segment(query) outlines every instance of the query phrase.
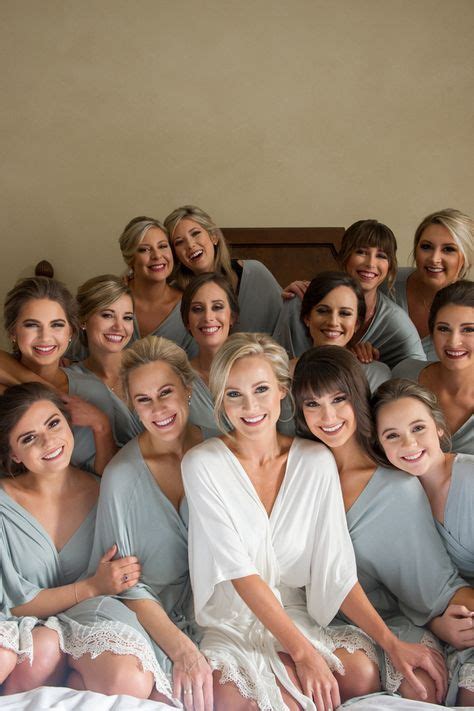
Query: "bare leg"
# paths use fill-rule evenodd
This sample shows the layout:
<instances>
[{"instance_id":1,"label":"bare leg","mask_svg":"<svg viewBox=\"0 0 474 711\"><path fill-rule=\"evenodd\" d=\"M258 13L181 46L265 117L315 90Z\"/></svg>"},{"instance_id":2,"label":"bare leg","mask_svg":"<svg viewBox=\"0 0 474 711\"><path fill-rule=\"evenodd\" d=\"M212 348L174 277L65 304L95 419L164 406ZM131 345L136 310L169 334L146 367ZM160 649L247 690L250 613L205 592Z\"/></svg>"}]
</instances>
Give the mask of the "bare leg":
<instances>
[{"instance_id":1,"label":"bare leg","mask_svg":"<svg viewBox=\"0 0 474 711\"><path fill-rule=\"evenodd\" d=\"M364 651L356 650L353 654L343 648L335 649L335 654L340 660L344 666L345 672L344 676L334 671L334 675L338 683L342 703L347 700L355 697L377 692L381 689L379 669L377 665L368 658Z\"/></svg>"},{"instance_id":2,"label":"bare leg","mask_svg":"<svg viewBox=\"0 0 474 711\"><path fill-rule=\"evenodd\" d=\"M170 698L159 692L154 687L149 697L149 699L170 705L171 701Z\"/></svg>"},{"instance_id":3,"label":"bare leg","mask_svg":"<svg viewBox=\"0 0 474 711\"><path fill-rule=\"evenodd\" d=\"M457 700L457 705L460 706L474 707L474 692L468 690L464 688L459 688Z\"/></svg>"},{"instance_id":4,"label":"bare leg","mask_svg":"<svg viewBox=\"0 0 474 711\"><path fill-rule=\"evenodd\" d=\"M81 675L75 670L71 670L67 678L66 684L69 688L80 691L85 690L85 686Z\"/></svg>"},{"instance_id":5,"label":"bare leg","mask_svg":"<svg viewBox=\"0 0 474 711\"><path fill-rule=\"evenodd\" d=\"M154 679L151 672L144 672L141 668L138 659L132 655L117 655L110 652L104 652L94 659L87 653L77 660L70 658L70 667L79 673L86 689L102 693L107 695L124 694L146 699L150 697L154 684Z\"/></svg>"},{"instance_id":6,"label":"bare leg","mask_svg":"<svg viewBox=\"0 0 474 711\"><path fill-rule=\"evenodd\" d=\"M418 679L422 682L428 694L426 699L421 699L420 697L413 689L406 680L403 680L398 690L398 691L403 698L420 701L424 701L427 703L437 704L435 683L428 673L421 669L415 669L414 673Z\"/></svg>"},{"instance_id":7,"label":"bare leg","mask_svg":"<svg viewBox=\"0 0 474 711\"><path fill-rule=\"evenodd\" d=\"M214 711L228 711L232 708L232 711L258 711L258 707L255 701L242 697L238 689L235 684L231 682L227 682L223 684L220 684L221 672L213 671L214 693Z\"/></svg>"},{"instance_id":8,"label":"bare leg","mask_svg":"<svg viewBox=\"0 0 474 711\"><path fill-rule=\"evenodd\" d=\"M0 684L2 684L5 680L11 673L15 669L17 661L17 657L16 653L11 650L1 647L0 648Z\"/></svg>"},{"instance_id":9,"label":"bare leg","mask_svg":"<svg viewBox=\"0 0 474 711\"><path fill-rule=\"evenodd\" d=\"M4 684L4 694L12 694L30 690L45 685L53 686L62 684L67 668L65 655L60 651L58 634L53 630L43 627L37 627L32 631L34 655L32 666L27 659L16 666Z\"/></svg>"}]
</instances>

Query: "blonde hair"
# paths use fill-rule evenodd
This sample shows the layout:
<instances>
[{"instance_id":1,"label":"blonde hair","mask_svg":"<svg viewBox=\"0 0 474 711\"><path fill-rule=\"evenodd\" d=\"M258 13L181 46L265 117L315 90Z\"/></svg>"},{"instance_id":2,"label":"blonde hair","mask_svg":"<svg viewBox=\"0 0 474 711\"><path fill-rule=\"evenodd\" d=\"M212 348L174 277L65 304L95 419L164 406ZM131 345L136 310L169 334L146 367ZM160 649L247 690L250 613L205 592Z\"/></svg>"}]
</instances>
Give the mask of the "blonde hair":
<instances>
[{"instance_id":1,"label":"blonde hair","mask_svg":"<svg viewBox=\"0 0 474 711\"><path fill-rule=\"evenodd\" d=\"M168 238L167 230L161 222L153 218L143 216L139 216L132 219L125 227L119 238L119 243L123 259L128 267L132 266L134 257L138 247L148 230L153 227L160 229Z\"/></svg>"},{"instance_id":2,"label":"blonde hair","mask_svg":"<svg viewBox=\"0 0 474 711\"><path fill-rule=\"evenodd\" d=\"M109 274L95 276L79 286L76 297L79 309L79 319L81 323L86 321L95 313L110 306L120 298L125 295L129 296L133 301L131 290L124 282L122 278Z\"/></svg>"},{"instance_id":3,"label":"blonde hair","mask_svg":"<svg viewBox=\"0 0 474 711\"><path fill-rule=\"evenodd\" d=\"M446 228L450 234L464 258L464 262L459 274L458 278L464 278L468 273L474 258L474 220L467 215L456 209L451 208L447 208L427 215L418 226L415 233L412 255L413 259L419 242L425 229L432 224L439 224Z\"/></svg>"},{"instance_id":4,"label":"blonde hair","mask_svg":"<svg viewBox=\"0 0 474 711\"><path fill-rule=\"evenodd\" d=\"M122 353L121 378L124 392L130 406L129 381L130 373L145 365L161 361L167 364L181 380L186 389L191 389L195 379L195 375L184 350L169 339L152 335L149 335L136 341Z\"/></svg>"},{"instance_id":5,"label":"blonde hair","mask_svg":"<svg viewBox=\"0 0 474 711\"><path fill-rule=\"evenodd\" d=\"M263 333L235 333L229 337L221 347L212 361L209 378L209 387L214 403L214 413L217 424L223 432L229 431L226 423L224 405L224 396L230 372L235 363L240 359L251 356L263 356L270 364L279 386L284 390L285 394L291 397L290 390L291 379L289 373L289 359L286 351L269 336Z\"/></svg>"},{"instance_id":6,"label":"blonde hair","mask_svg":"<svg viewBox=\"0 0 474 711\"><path fill-rule=\"evenodd\" d=\"M172 278L180 289L184 290L194 275L192 271L182 264L176 256L173 244L173 236L181 220L185 219L189 219L194 221L207 231L210 237L218 240L215 246L215 253L213 269L214 272L221 273L229 280L235 290L237 286L237 278L232 268L229 249L224 236L220 228L216 225L208 214L197 206L189 205L185 205L177 208L166 217L164 221L164 225L167 231L175 259L175 263Z\"/></svg>"},{"instance_id":7,"label":"blonde hair","mask_svg":"<svg viewBox=\"0 0 474 711\"><path fill-rule=\"evenodd\" d=\"M398 378L386 382L380 385L372 397L371 402L373 416L375 421L382 407L403 398L412 398L417 400L423 404L428 410L438 430L442 430L443 434L439 437L442 450L448 452L451 448L451 439L444 415L433 392L419 384L409 379ZM379 454L386 458L384 450L377 435L376 448Z\"/></svg>"}]
</instances>

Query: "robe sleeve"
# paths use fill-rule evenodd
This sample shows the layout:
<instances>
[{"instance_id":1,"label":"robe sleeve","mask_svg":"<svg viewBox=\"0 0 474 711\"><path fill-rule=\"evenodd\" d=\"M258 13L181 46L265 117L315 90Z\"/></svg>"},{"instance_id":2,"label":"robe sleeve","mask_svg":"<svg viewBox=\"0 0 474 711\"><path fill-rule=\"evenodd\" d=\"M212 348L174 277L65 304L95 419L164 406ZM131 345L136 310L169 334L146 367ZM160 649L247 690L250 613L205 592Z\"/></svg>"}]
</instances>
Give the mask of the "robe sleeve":
<instances>
[{"instance_id":1,"label":"robe sleeve","mask_svg":"<svg viewBox=\"0 0 474 711\"><path fill-rule=\"evenodd\" d=\"M357 582L355 555L348 530L337 469L334 459L329 451L309 441L307 444L318 448L318 454L310 458L308 465L318 472L317 480L319 488L317 494L317 509L311 514L314 518L314 531L311 564L310 581L306 588L308 613L321 625L326 626L334 618L347 595ZM306 481L312 481L309 475Z\"/></svg>"},{"instance_id":2,"label":"robe sleeve","mask_svg":"<svg viewBox=\"0 0 474 711\"><path fill-rule=\"evenodd\" d=\"M281 308L280 315L273 334L275 339L287 352L290 357L298 357L304 352L312 347L312 342L305 327L300 321L301 299L296 296L293 299L284 301Z\"/></svg>"},{"instance_id":3,"label":"robe sleeve","mask_svg":"<svg viewBox=\"0 0 474 711\"><path fill-rule=\"evenodd\" d=\"M20 551L24 538L15 536L15 530L8 527L8 522L0 511L1 582L1 609L3 613L7 615L11 614L11 609L29 602L35 598L44 588L27 580L17 568L13 560L20 552L20 557L31 555L31 551L24 549ZM12 534L14 540L10 542ZM54 587L51 583L50 587Z\"/></svg>"},{"instance_id":4,"label":"robe sleeve","mask_svg":"<svg viewBox=\"0 0 474 711\"><path fill-rule=\"evenodd\" d=\"M139 475L130 477L130 468L134 466L127 456L128 452L124 447L109 463L105 469L102 477L97 512L94 540L89 566L88 575L94 574L104 553L116 543L118 550L116 558L127 556L139 556L137 536L144 535L144 531L137 531L135 526L130 520L130 512L138 507L135 501L140 481ZM151 588L142 582L138 582L135 586L116 596L122 599L150 599L159 602ZM159 555L159 542L157 542L157 555Z\"/></svg>"},{"instance_id":5,"label":"robe sleeve","mask_svg":"<svg viewBox=\"0 0 474 711\"><path fill-rule=\"evenodd\" d=\"M210 450L201 445L188 452L182 460L183 481L188 502L190 518L188 542L191 580L193 589L196 617L199 622L199 615L212 596L215 588L219 583L259 573L256 566L239 533L238 528L227 505L213 481L216 476L222 478L226 476L224 460L211 454ZM212 445L213 440L207 442Z\"/></svg>"}]
</instances>

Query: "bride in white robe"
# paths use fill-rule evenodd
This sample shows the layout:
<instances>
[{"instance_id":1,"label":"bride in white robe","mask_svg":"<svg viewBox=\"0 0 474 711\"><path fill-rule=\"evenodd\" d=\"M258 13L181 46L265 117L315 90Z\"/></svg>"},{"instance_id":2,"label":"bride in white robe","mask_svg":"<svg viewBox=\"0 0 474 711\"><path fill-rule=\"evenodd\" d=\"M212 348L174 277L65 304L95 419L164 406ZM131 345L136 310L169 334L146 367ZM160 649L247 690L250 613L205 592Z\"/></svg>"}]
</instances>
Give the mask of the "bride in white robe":
<instances>
[{"instance_id":1,"label":"bride in white robe","mask_svg":"<svg viewBox=\"0 0 474 711\"><path fill-rule=\"evenodd\" d=\"M228 436L210 439L189 451L182 460L183 477L190 513L189 550L196 619L206 630L200 647L214 669L216 709L303 709L325 711L336 707L345 699L379 690L380 684L373 643L367 635L351 626L335 629L326 627L340 608L388 651L396 667L417 687L412 668L423 665L432 675L442 677L440 658L434 651L397 641L373 609L358 584L354 555L347 528L335 462L330 452L322 445L278 435L276 428L281 402L289 386L288 359L283 349L263 334L234 334L214 357L209 383L216 405L217 420L226 416L235 429Z\"/></svg>"}]
</instances>

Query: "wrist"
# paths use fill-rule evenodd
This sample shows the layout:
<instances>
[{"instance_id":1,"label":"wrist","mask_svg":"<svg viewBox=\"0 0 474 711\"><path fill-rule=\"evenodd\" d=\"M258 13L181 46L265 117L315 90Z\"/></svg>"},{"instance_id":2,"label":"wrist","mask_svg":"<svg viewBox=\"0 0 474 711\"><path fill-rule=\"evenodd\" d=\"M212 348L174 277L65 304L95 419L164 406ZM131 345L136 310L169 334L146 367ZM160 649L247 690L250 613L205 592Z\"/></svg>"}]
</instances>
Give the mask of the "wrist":
<instances>
[{"instance_id":1,"label":"wrist","mask_svg":"<svg viewBox=\"0 0 474 711\"><path fill-rule=\"evenodd\" d=\"M94 434L101 437L112 436L112 428L109 419L104 415L99 417L91 424L91 428Z\"/></svg>"},{"instance_id":2,"label":"wrist","mask_svg":"<svg viewBox=\"0 0 474 711\"><path fill-rule=\"evenodd\" d=\"M199 654L199 650L193 642L180 631L178 631L178 634L172 645L169 646L167 650L167 654L174 663L178 662L189 655Z\"/></svg>"},{"instance_id":3,"label":"wrist","mask_svg":"<svg viewBox=\"0 0 474 711\"><path fill-rule=\"evenodd\" d=\"M317 653L315 649L307 639L303 638L304 641L298 644L293 647L286 650L295 664L301 663L306 659L312 654Z\"/></svg>"},{"instance_id":4,"label":"wrist","mask_svg":"<svg viewBox=\"0 0 474 711\"><path fill-rule=\"evenodd\" d=\"M98 588L95 582L95 576L91 577L76 583L76 595L79 602L81 602L84 600L96 597L102 594Z\"/></svg>"}]
</instances>

